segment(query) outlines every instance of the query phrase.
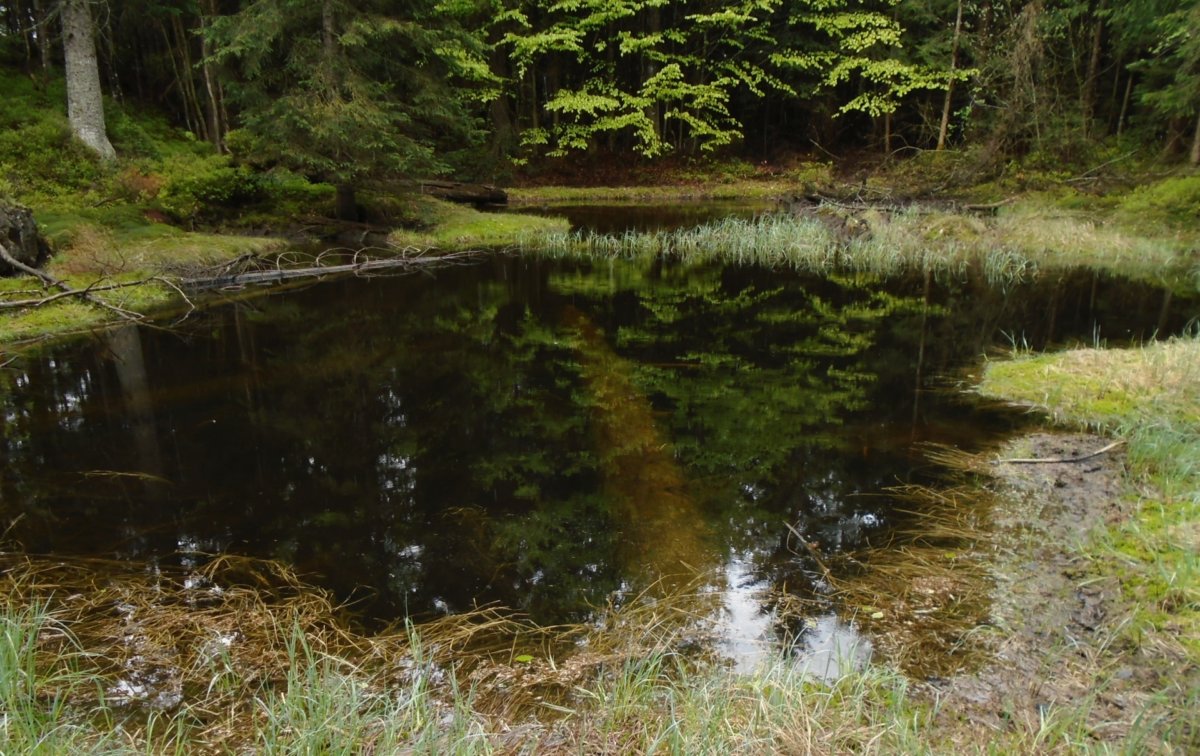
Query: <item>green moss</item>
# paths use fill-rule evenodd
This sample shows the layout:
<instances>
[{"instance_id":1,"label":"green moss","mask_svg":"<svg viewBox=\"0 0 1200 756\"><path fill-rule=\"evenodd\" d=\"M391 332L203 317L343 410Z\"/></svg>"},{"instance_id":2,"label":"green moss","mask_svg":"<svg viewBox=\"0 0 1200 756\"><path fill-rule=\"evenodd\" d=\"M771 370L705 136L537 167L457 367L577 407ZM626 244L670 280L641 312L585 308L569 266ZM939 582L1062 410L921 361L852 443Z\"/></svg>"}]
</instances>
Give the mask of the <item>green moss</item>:
<instances>
[{"instance_id":1,"label":"green moss","mask_svg":"<svg viewBox=\"0 0 1200 756\"><path fill-rule=\"evenodd\" d=\"M445 250L484 247L517 246L545 234L566 232L570 227L564 219L504 213L488 213L422 196L411 197L409 212L416 221L418 229L393 232L389 238L392 244L401 247L436 248Z\"/></svg>"},{"instance_id":2,"label":"green moss","mask_svg":"<svg viewBox=\"0 0 1200 756\"><path fill-rule=\"evenodd\" d=\"M1107 527L1093 542L1088 551L1100 573L1117 576L1131 613L1126 633L1137 643L1146 632L1160 632L1179 642L1194 662L1200 662L1200 338L1191 337L1150 344L1136 349L1087 349L1019 358L989 365L979 391L987 395L1041 408L1062 424L1095 428L1127 439L1129 447L1129 496L1133 498L1135 511L1129 521Z\"/></svg>"},{"instance_id":3,"label":"green moss","mask_svg":"<svg viewBox=\"0 0 1200 756\"><path fill-rule=\"evenodd\" d=\"M1196 221L1200 216L1200 174L1170 178L1137 188L1119 200L1119 213L1123 220L1140 228L1152 229L1164 225L1183 230L1196 231Z\"/></svg>"}]
</instances>

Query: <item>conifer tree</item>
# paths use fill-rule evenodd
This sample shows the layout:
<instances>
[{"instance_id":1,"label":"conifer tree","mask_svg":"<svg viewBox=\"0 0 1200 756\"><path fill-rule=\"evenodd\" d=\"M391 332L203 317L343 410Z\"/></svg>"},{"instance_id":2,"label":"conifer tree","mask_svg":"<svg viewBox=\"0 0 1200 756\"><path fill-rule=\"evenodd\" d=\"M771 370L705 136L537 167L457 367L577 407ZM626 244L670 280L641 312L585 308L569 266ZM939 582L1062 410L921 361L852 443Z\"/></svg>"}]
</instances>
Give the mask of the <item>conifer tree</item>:
<instances>
[{"instance_id":1,"label":"conifer tree","mask_svg":"<svg viewBox=\"0 0 1200 756\"><path fill-rule=\"evenodd\" d=\"M389 2L385 0L253 0L235 14L213 19L206 32L213 60L235 70L237 80L229 87L246 147L259 160L277 163L337 187L339 218L356 219L355 192L363 181L429 175L446 169L439 149L449 137L466 142L473 123L465 103L476 84L486 78L486 64L467 36L460 33L444 7L428 2Z\"/></svg>"},{"instance_id":2,"label":"conifer tree","mask_svg":"<svg viewBox=\"0 0 1200 756\"><path fill-rule=\"evenodd\" d=\"M93 21L88 0L63 0L60 9L62 25L69 122L75 136L104 160L113 160L116 154L107 136L94 35Z\"/></svg>"}]
</instances>

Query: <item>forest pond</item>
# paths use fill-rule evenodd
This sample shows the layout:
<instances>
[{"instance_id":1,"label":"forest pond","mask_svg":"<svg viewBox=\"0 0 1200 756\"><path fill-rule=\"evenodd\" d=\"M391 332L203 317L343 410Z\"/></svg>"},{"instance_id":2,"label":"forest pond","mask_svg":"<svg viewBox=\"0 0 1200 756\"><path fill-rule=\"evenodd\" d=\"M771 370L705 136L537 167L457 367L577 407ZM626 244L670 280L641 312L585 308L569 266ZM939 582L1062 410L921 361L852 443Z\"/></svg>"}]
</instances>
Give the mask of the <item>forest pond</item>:
<instances>
[{"instance_id":1,"label":"forest pond","mask_svg":"<svg viewBox=\"0 0 1200 756\"><path fill-rule=\"evenodd\" d=\"M786 636L800 654L871 647L833 601L823 601L820 559L885 543L913 507L888 492L901 483L937 486L944 473L923 452L929 442L978 451L1011 432L1024 416L976 402L955 388L960 375L996 348L1136 340L1180 329L1198 306L1152 288L1087 272L1054 274L1032 284L992 287L980 281L805 275L750 267L678 266L656 262L568 262L496 255L471 264L400 277L344 278L240 300L197 312L173 329L127 326L48 351L6 369L0 472L0 512L8 539L32 553L97 556L163 568L193 568L215 553L279 559L347 602L362 622L428 617L497 602L542 623L591 622L605 605L688 580L710 599L719 652L743 663ZM815 599L813 615L799 627L777 619L774 601L785 592Z\"/></svg>"}]
</instances>

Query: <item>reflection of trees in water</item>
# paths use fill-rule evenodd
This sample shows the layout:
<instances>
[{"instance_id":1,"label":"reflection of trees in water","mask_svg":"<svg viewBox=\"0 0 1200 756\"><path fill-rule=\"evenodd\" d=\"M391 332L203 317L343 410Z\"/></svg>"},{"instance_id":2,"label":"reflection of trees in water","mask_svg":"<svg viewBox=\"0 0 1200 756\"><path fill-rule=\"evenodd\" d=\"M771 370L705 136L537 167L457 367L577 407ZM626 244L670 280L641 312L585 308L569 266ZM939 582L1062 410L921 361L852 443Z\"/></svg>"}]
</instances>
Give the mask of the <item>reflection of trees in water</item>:
<instances>
[{"instance_id":1,"label":"reflection of trees in water","mask_svg":"<svg viewBox=\"0 0 1200 756\"><path fill-rule=\"evenodd\" d=\"M122 331L108 337L107 353L69 348L28 362L11 382L3 420L1 488L7 519L25 513L14 534L31 548L167 559L181 544L282 558L344 595L363 595L368 613L465 609L477 600L499 600L548 621L581 616L629 578L627 512L604 491L616 444L597 446L599 397L587 378L581 333L560 320L571 304L596 325L594 349L611 349L680 476L678 485L705 525L703 544L717 564L730 553L751 554L755 575L775 586L809 585L819 572L812 553L796 547L799 534L822 553L853 549L884 533L897 516L881 489L918 474L910 443L926 438L967 439L976 432L964 406L929 397L916 407L916 390L997 342L1001 329L1038 339L1088 333L1110 308L1157 326L1162 299L1070 276L1027 292L1006 292L970 283L934 283L928 304L922 275L880 286L866 277L802 279L772 271L621 264L569 267L497 259L476 268L445 273L443 280L349 281L257 300L198 318L184 336ZM81 472L161 473L171 484L149 488L144 478Z\"/></svg>"}]
</instances>

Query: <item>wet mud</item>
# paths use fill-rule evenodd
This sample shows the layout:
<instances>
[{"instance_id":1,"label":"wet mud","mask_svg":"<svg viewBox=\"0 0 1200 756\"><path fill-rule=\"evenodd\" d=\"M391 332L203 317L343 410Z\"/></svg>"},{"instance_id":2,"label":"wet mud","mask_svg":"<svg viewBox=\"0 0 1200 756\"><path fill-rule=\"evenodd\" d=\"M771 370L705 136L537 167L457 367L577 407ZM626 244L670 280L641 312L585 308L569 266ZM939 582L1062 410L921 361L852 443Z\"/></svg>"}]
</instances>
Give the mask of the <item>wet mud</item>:
<instances>
[{"instance_id":1,"label":"wet mud","mask_svg":"<svg viewBox=\"0 0 1200 756\"><path fill-rule=\"evenodd\" d=\"M1129 516L1131 504L1124 494L1125 457L1122 446L1080 461L1011 464L1004 459L1079 459L1111 444L1111 439L1085 434L1036 433L1016 438L999 451L991 466L997 495L996 524L999 534L995 594L990 629L979 641L992 646L992 661L978 671L949 678L926 680L926 692L939 703L940 724L998 731L1020 727L1036 733L1055 713L1084 706L1088 713L1087 729L1096 740L1112 742L1126 737L1144 708L1149 692L1162 687L1143 658L1143 651L1118 636L1126 611L1117 577L1090 564L1082 550L1096 527L1118 523Z\"/></svg>"}]
</instances>

